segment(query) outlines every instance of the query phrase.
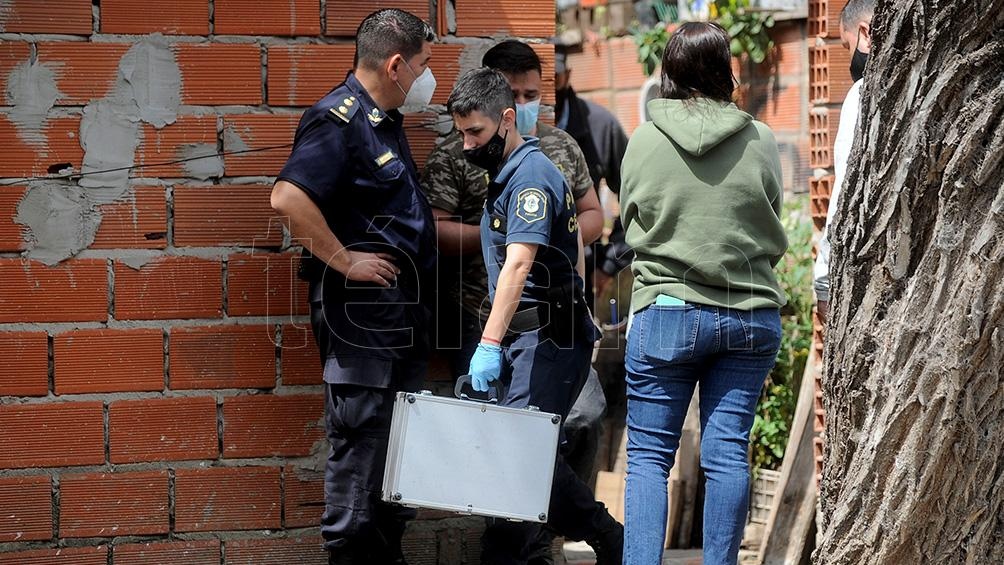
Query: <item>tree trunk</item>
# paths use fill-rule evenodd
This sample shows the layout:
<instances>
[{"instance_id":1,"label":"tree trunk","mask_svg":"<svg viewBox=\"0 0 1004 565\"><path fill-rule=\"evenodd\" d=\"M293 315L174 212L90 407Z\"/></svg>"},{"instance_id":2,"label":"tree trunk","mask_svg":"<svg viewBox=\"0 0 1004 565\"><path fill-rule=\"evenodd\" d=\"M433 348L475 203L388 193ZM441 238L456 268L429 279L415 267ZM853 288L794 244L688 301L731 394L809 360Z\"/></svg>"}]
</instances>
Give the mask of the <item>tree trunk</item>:
<instances>
[{"instance_id":1,"label":"tree trunk","mask_svg":"<svg viewBox=\"0 0 1004 565\"><path fill-rule=\"evenodd\" d=\"M821 564L1004 564L1004 344L1004 70L1004 0L879 0L872 28L874 42L863 93L860 127L834 224L831 276L833 288L824 377L827 452L822 486L823 538L814 558Z\"/></svg>"}]
</instances>

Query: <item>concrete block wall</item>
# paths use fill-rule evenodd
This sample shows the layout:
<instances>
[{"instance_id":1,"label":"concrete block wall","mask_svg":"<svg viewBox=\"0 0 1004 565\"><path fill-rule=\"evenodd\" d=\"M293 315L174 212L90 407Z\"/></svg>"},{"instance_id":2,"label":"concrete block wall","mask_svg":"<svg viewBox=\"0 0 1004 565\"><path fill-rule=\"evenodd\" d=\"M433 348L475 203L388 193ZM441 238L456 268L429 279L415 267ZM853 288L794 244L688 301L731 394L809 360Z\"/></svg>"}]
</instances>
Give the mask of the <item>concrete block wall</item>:
<instances>
[{"instance_id":1,"label":"concrete block wall","mask_svg":"<svg viewBox=\"0 0 1004 565\"><path fill-rule=\"evenodd\" d=\"M805 179L810 173L810 155L809 146L810 124L808 120L809 94L808 74L809 62L804 47L807 35L805 18L777 22L771 33L778 48L765 63L754 67L746 66L737 60L733 70L740 82L739 105L772 128L779 142L787 191L806 192L808 188ZM582 51L569 56L572 85L580 95L607 107L616 115L629 135L640 123L638 100L640 88L647 78L637 60L637 48L631 37L619 37L585 45Z\"/></svg>"},{"instance_id":2,"label":"concrete block wall","mask_svg":"<svg viewBox=\"0 0 1004 565\"><path fill-rule=\"evenodd\" d=\"M2 0L0 12L0 194L0 564L324 564L317 527L323 505L322 470L327 451L319 363L307 322L304 285L294 278L298 253L269 207L269 188L285 160L300 113L344 78L352 63L354 30L365 15L381 7L403 7L434 24L440 35L431 64L439 85L429 112L407 116L408 136L420 165L446 128L422 126L442 119L443 105L459 72L479 64L482 53L501 37L516 36L534 40L545 62L545 102L553 102L553 48L540 42L554 33L554 4L546 0L405 0L387 2L324 0L174 0L166 2L127 0ZM477 563L481 520L424 511L407 535L406 544L411 563ZM114 170L79 178L72 173Z\"/></svg>"}]
</instances>

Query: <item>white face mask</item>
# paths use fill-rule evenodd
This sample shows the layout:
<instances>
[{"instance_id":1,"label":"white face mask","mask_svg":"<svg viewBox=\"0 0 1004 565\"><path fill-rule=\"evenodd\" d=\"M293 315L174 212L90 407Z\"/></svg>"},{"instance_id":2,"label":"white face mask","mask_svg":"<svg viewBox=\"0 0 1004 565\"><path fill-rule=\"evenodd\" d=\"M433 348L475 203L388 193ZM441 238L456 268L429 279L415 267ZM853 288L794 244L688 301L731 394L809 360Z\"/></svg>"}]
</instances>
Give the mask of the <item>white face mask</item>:
<instances>
[{"instance_id":1,"label":"white face mask","mask_svg":"<svg viewBox=\"0 0 1004 565\"><path fill-rule=\"evenodd\" d=\"M430 68L427 67L423 73L416 77L410 88L406 93L399 83L397 83L402 92L405 93L405 99L401 106L397 109L403 113L415 112L423 110L430 102L437 85L436 81ZM413 75L415 74L406 61L404 62Z\"/></svg>"}]
</instances>

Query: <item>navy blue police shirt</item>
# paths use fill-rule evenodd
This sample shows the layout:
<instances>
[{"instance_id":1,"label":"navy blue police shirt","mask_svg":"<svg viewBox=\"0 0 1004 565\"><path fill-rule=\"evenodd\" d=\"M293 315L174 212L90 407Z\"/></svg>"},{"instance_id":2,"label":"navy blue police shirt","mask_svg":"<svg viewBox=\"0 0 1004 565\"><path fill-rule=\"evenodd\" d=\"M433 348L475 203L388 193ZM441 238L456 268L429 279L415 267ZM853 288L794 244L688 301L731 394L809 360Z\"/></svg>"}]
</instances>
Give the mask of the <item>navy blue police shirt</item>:
<instances>
[{"instance_id":1,"label":"navy blue police shirt","mask_svg":"<svg viewBox=\"0 0 1004 565\"><path fill-rule=\"evenodd\" d=\"M434 284L435 235L432 211L419 184L417 169L402 127L403 116L396 110L383 112L351 72L343 82L305 112L299 123L290 156L278 177L301 188L321 210L328 227L349 251L390 253L401 271L397 283L387 290L375 284L348 280L333 269L325 270L323 282L311 281L310 301L324 303L324 314L331 336L323 355L347 355L398 358L402 349L413 349L426 326L410 332L401 328L421 326L423 304L434 294L428 285Z\"/></svg>"},{"instance_id":2,"label":"navy blue police shirt","mask_svg":"<svg viewBox=\"0 0 1004 565\"><path fill-rule=\"evenodd\" d=\"M493 302L500 272L506 257L506 245L512 243L538 244L534 263L526 280L521 298L522 303L547 302L547 288L576 284L581 290L583 283L575 269L578 256L578 226L574 200L561 171L539 150L539 140L525 136L525 142L513 151L490 186L480 226L483 253L489 280L489 293Z\"/></svg>"}]
</instances>

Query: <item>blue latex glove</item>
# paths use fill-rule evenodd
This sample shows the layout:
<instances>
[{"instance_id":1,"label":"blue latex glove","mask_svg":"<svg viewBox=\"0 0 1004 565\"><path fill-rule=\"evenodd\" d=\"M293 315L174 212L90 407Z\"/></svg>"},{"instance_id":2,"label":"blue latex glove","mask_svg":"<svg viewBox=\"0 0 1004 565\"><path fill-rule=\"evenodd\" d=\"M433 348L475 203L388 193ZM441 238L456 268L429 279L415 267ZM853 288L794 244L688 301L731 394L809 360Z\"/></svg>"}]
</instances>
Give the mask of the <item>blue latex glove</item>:
<instances>
[{"instance_id":1,"label":"blue latex glove","mask_svg":"<svg viewBox=\"0 0 1004 565\"><path fill-rule=\"evenodd\" d=\"M486 343L480 343L474 353L469 366L469 372L474 390L480 392L487 392L489 388L489 382L493 381L499 378L501 367L502 350L499 346Z\"/></svg>"}]
</instances>

